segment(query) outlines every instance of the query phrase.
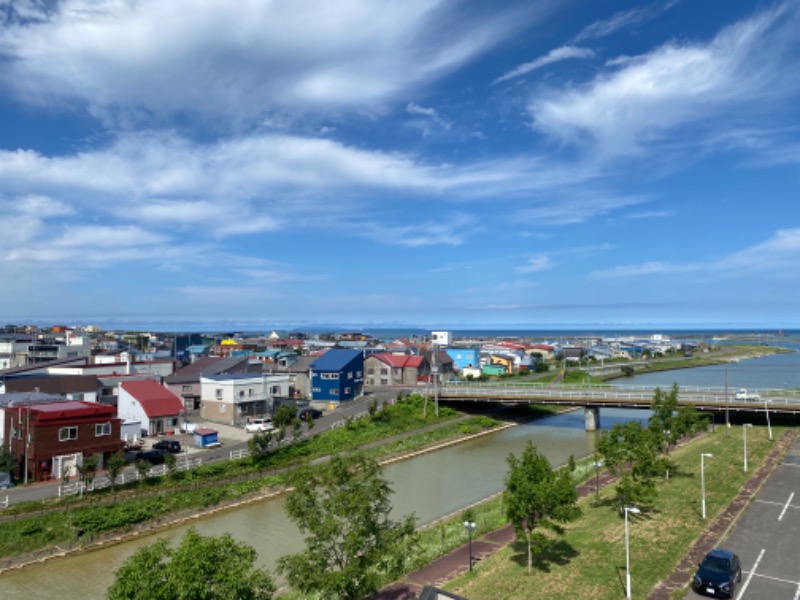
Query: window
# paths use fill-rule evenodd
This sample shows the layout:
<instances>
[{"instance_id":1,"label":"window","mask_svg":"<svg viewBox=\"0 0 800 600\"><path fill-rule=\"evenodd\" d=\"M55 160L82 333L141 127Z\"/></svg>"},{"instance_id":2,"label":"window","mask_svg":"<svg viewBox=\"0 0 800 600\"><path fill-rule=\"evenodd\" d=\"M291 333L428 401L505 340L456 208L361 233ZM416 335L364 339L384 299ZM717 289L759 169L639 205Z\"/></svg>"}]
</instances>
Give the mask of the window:
<instances>
[{"instance_id":1,"label":"window","mask_svg":"<svg viewBox=\"0 0 800 600\"><path fill-rule=\"evenodd\" d=\"M349 394L351 390L352 389L348 387L344 389L344 394Z\"/></svg>"},{"instance_id":2,"label":"window","mask_svg":"<svg viewBox=\"0 0 800 600\"><path fill-rule=\"evenodd\" d=\"M373 367L370 367L367 371L368 374L370 375L374 374L374 370L375 371Z\"/></svg>"},{"instance_id":3,"label":"window","mask_svg":"<svg viewBox=\"0 0 800 600\"><path fill-rule=\"evenodd\" d=\"M348 380L353 378L353 374L352 372L348 372Z\"/></svg>"},{"instance_id":4,"label":"window","mask_svg":"<svg viewBox=\"0 0 800 600\"><path fill-rule=\"evenodd\" d=\"M78 435L78 431L77 427L73 426L74 427L64 427L59 429L59 441L66 441L73 440L77 439Z\"/></svg>"},{"instance_id":5,"label":"window","mask_svg":"<svg viewBox=\"0 0 800 600\"><path fill-rule=\"evenodd\" d=\"M190 385L182 385L182 391L185 392L191 392L192 390L192 386Z\"/></svg>"},{"instance_id":6,"label":"window","mask_svg":"<svg viewBox=\"0 0 800 600\"><path fill-rule=\"evenodd\" d=\"M382 368L381 371L381 375L388 375L389 371L388 368Z\"/></svg>"},{"instance_id":7,"label":"window","mask_svg":"<svg viewBox=\"0 0 800 600\"><path fill-rule=\"evenodd\" d=\"M381 379L381 385L388 385L388 380L386 379Z\"/></svg>"},{"instance_id":8,"label":"window","mask_svg":"<svg viewBox=\"0 0 800 600\"><path fill-rule=\"evenodd\" d=\"M322 379L333 380L338 380L339 378L339 373L322 373L321 376Z\"/></svg>"},{"instance_id":9,"label":"window","mask_svg":"<svg viewBox=\"0 0 800 600\"><path fill-rule=\"evenodd\" d=\"M223 394L223 390L221 389L216 389L215 391L217 400L222 400Z\"/></svg>"},{"instance_id":10,"label":"window","mask_svg":"<svg viewBox=\"0 0 800 600\"><path fill-rule=\"evenodd\" d=\"M271 389L271 395L279 395L280 393L280 387L278 386L272 386Z\"/></svg>"},{"instance_id":11,"label":"window","mask_svg":"<svg viewBox=\"0 0 800 600\"><path fill-rule=\"evenodd\" d=\"M362 371L357 371L356 377L357 376L359 378L363 377L362 376Z\"/></svg>"},{"instance_id":12,"label":"window","mask_svg":"<svg viewBox=\"0 0 800 600\"><path fill-rule=\"evenodd\" d=\"M313 393L317 393L321 392L321 388L317 387L312 388L312 390Z\"/></svg>"},{"instance_id":13,"label":"window","mask_svg":"<svg viewBox=\"0 0 800 600\"><path fill-rule=\"evenodd\" d=\"M331 389L330 391L329 389L330 395L334 396L338 396L339 394L339 390L337 389Z\"/></svg>"},{"instance_id":14,"label":"window","mask_svg":"<svg viewBox=\"0 0 800 600\"><path fill-rule=\"evenodd\" d=\"M96 424L95 429L95 433L96 437L111 435L111 426L110 422L100 424Z\"/></svg>"},{"instance_id":15,"label":"window","mask_svg":"<svg viewBox=\"0 0 800 600\"><path fill-rule=\"evenodd\" d=\"M219 413L222 414L226 412L226 405L224 404L220 404L218 405L219 409Z\"/></svg>"}]
</instances>

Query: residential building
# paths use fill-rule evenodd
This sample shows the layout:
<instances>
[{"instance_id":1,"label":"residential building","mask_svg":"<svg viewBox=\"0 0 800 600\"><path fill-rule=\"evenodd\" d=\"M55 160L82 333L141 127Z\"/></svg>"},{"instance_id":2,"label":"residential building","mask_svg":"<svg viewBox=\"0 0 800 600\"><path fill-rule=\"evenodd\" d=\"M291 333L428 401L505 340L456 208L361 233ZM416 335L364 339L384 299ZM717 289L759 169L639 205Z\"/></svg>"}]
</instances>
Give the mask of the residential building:
<instances>
[{"instance_id":1,"label":"residential building","mask_svg":"<svg viewBox=\"0 0 800 600\"><path fill-rule=\"evenodd\" d=\"M171 392L182 399L188 415L200 410L201 400L201 378L224 374L245 373L249 368L249 359L245 357L205 357L198 359L191 364L180 369L173 374L164 378L164 383Z\"/></svg>"},{"instance_id":2,"label":"residential building","mask_svg":"<svg viewBox=\"0 0 800 600\"><path fill-rule=\"evenodd\" d=\"M26 392L22 392L0 393L0 447L6 445L5 433L3 425L5 421L5 410L9 408L42 404L48 404L58 402L65 402L70 401L62 396L49 393L45 393L37 390Z\"/></svg>"},{"instance_id":3,"label":"residential building","mask_svg":"<svg viewBox=\"0 0 800 600\"><path fill-rule=\"evenodd\" d=\"M7 393L40 391L45 394L61 396L71 400L93 402L97 401L98 383L97 377L92 375L78 375L74 376L60 375L49 375L35 374L31 375L16 376L7 378L5 382L5 389Z\"/></svg>"},{"instance_id":4,"label":"residential building","mask_svg":"<svg viewBox=\"0 0 800 600\"><path fill-rule=\"evenodd\" d=\"M362 351L358 350L330 349L314 361L311 366L311 400L319 402L327 402L331 408L340 402L347 401L362 395L364 382L364 356Z\"/></svg>"},{"instance_id":5,"label":"residential building","mask_svg":"<svg viewBox=\"0 0 800 600\"><path fill-rule=\"evenodd\" d=\"M117 417L113 407L85 402L70 401L63 402L6 408L3 428L8 434L10 448L18 462L18 479L24 479L26 468L29 481L41 481L61 477L65 469L72 475L86 456L97 455L99 459L98 468L103 468L110 456L122 449L121 430L121 420Z\"/></svg>"},{"instance_id":6,"label":"residential building","mask_svg":"<svg viewBox=\"0 0 800 600\"><path fill-rule=\"evenodd\" d=\"M118 407L117 414L126 421L137 421L141 423L142 436L167 434L172 433L179 429L180 418L184 413L183 401L165 387L150 379L134 381L124 381L119 384Z\"/></svg>"},{"instance_id":7,"label":"residential building","mask_svg":"<svg viewBox=\"0 0 800 600\"><path fill-rule=\"evenodd\" d=\"M433 331L431 336L431 340L432 346L439 347L443 348L451 345L453 340L452 332L446 331Z\"/></svg>"},{"instance_id":8,"label":"residential building","mask_svg":"<svg viewBox=\"0 0 800 600\"><path fill-rule=\"evenodd\" d=\"M260 373L237 373L201 377L201 405L200 414L203 419L232 425L241 426L250 418L263 416L272 413L274 398L289 396L289 377L285 375L274 375L270 376Z\"/></svg>"},{"instance_id":9,"label":"residential building","mask_svg":"<svg viewBox=\"0 0 800 600\"><path fill-rule=\"evenodd\" d=\"M480 365L480 347L462 348L450 347L445 350L453 361L453 369L460 371L465 368L476 367Z\"/></svg>"},{"instance_id":10,"label":"residential building","mask_svg":"<svg viewBox=\"0 0 800 600\"><path fill-rule=\"evenodd\" d=\"M365 374L365 384L369 386L380 386L417 385L420 380L428 380L430 373L430 368L426 359L422 356L395 355L390 353L378 353L369 355L364 361Z\"/></svg>"}]
</instances>

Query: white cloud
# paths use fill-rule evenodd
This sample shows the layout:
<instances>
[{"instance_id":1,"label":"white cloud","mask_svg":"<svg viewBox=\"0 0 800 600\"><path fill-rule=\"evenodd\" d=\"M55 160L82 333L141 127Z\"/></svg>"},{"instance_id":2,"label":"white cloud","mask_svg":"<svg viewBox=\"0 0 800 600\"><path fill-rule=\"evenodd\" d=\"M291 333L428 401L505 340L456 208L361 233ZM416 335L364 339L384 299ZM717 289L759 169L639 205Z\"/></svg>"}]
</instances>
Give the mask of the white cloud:
<instances>
[{"instance_id":1,"label":"white cloud","mask_svg":"<svg viewBox=\"0 0 800 600\"><path fill-rule=\"evenodd\" d=\"M572 195L564 198L554 198L537 206L528 208L518 211L516 220L540 226L558 226L582 223L597 217L607 215L619 210L647 202L650 198L643 196L617 196L600 193L592 194L585 192L576 192Z\"/></svg>"},{"instance_id":2,"label":"white cloud","mask_svg":"<svg viewBox=\"0 0 800 600\"><path fill-rule=\"evenodd\" d=\"M594 52L591 49L572 46L563 46L552 50L547 54L527 63L521 64L494 80L494 84L523 75L548 65L568 59L579 58L589 58L594 56Z\"/></svg>"},{"instance_id":3,"label":"white cloud","mask_svg":"<svg viewBox=\"0 0 800 600\"><path fill-rule=\"evenodd\" d=\"M677 0L670 1L637 8L627 11L621 11L616 13L610 18L596 21L587 26L577 35L573 38L573 42L577 42L605 37L621 30L643 24L652 20L676 4Z\"/></svg>"},{"instance_id":4,"label":"white cloud","mask_svg":"<svg viewBox=\"0 0 800 600\"><path fill-rule=\"evenodd\" d=\"M524 265L515 268L516 273L520 273L529 274L553 268L552 262L548 256L544 255L537 255L529 258Z\"/></svg>"},{"instance_id":5,"label":"white cloud","mask_svg":"<svg viewBox=\"0 0 800 600\"><path fill-rule=\"evenodd\" d=\"M413 115L419 115L427 118L446 130L450 129L452 125L450 122L443 119L435 109L431 108L423 107L414 103L409 103L406 108L406 112Z\"/></svg>"},{"instance_id":6,"label":"white cloud","mask_svg":"<svg viewBox=\"0 0 800 600\"><path fill-rule=\"evenodd\" d=\"M603 278L614 277L631 277L699 272L710 274L726 273L731 274L776 273L780 274L795 273L800 266L800 227L777 231L769 240L717 259L690 263L648 262L636 265L625 265L595 272L594 276Z\"/></svg>"},{"instance_id":7,"label":"white cloud","mask_svg":"<svg viewBox=\"0 0 800 600\"><path fill-rule=\"evenodd\" d=\"M0 63L0 78L30 103L85 101L91 112L111 122L125 125L167 117L175 113L209 116L217 124L244 122L275 110L297 113L372 109L452 70L504 39L515 30L547 16L544 6L524 12L477 11L465 19L456 2L448 0L346 0L334 3L323 0L297 0L287 3L240 0L233 5L225 0L172 0L168 2L125 0L64 0L47 11L38 11L39 20L25 22L11 21L0 32L0 50L7 59Z\"/></svg>"},{"instance_id":8,"label":"white cloud","mask_svg":"<svg viewBox=\"0 0 800 600\"><path fill-rule=\"evenodd\" d=\"M590 140L605 154L638 154L646 143L660 140L671 129L691 123L702 123L692 132L696 139L702 132L702 127L712 128L719 118L719 127L728 126L729 118L738 111L751 119L763 110L767 100L786 99L796 95L799 87L792 71L796 61L788 59L797 53L798 38L795 33L800 22L796 6L783 5L725 28L709 43L670 43L642 56L626 60L620 69L600 76L586 86L535 98L529 107L537 129L561 140L575 142Z\"/></svg>"}]
</instances>

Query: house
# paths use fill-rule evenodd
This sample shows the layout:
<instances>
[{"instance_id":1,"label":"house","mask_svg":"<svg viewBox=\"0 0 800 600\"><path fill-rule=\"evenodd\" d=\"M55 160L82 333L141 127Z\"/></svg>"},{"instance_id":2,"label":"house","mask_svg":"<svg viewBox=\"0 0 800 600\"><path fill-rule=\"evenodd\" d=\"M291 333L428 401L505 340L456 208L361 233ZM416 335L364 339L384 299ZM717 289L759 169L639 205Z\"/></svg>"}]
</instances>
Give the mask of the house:
<instances>
[{"instance_id":1,"label":"house","mask_svg":"<svg viewBox=\"0 0 800 600\"><path fill-rule=\"evenodd\" d=\"M127 421L137 421L141 422L142 436L174 433L179 427L179 419L184 413L183 401L165 387L152 380L139 380L137 381L124 381L119 384L118 407L118 416Z\"/></svg>"},{"instance_id":2,"label":"house","mask_svg":"<svg viewBox=\"0 0 800 600\"><path fill-rule=\"evenodd\" d=\"M445 347L449 346L452 342L453 338L452 332L446 331L433 331L431 337L431 343L433 347Z\"/></svg>"},{"instance_id":3,"label":"house","mask_svg":"<svg viewBox=\"0 0 800 600\"><path fill-rule=\"evenodd\" d=\"M3 426L5 419L5 410L12 407L19 406L25 406L41 404L48 404L56 402L65 402L69 400L61 396L35 390L30 392L22 392L0 393L0 447L6 445L5 432Z\"/></svg>"},{"instance_id":4,"label":"house","mask_svg":"<svg viewBox=\"0 0 800 600\"><path fill-rule=\"evenodd\" d=\"M70 401L26 406L6 407L3 428L8 434L10 450L17 460L19 479L26 479L37 481L60 478L65 470L73 475L86 456L95 455L99 457L98 468L103 468L109 458L124 447L121 438L121 419L117 417L113 407L87 402Z\"/></svg>"},{"instance_id":5,"label":"house","mask_svg":"<svg viewBox=\"0 0 800 600\"><path fill-rule=\"evenodd\" d=\"M442 349L437 349L435 350L427 351L423 354L430 365L431 373L435 375L437 373L440 380L444 380L449 379L454 372L454 361L446 351Z\"/></svg>"},{"instance_id":6,"label":"house","mask_svg":"<svg viewBox=\"0 0 800 600\"><path fill-rule=\"evenodd\" d=\"M311 370L311 365L317 360L318 356L296 356L291 360L278 359L277 365L265 365L265 369L268 369L272 373L277 373L289 375L290 391L290 396L294 398L311 398L311 392L310 378Z\"/></svg>"},{"instance_id":7,"label":"house","mask_svg":"<svg viewBox=\"0 0 800 600\"><path fill-rule=\"evenodd\" d=\"M272 412L274 397L287 397L289 393L289 377L285 375L268 376L262 373L237 373L201 377L201 405L200 414L202 419L238 426L243 425L248 418L263 416Z\"/></svg>"},{"instance_id":8,"label":"house","mask_svg":"<svg viewBox=\"0 0 800 600\"><path fill-rule=\"evenodd\" d=\"M529 347L526 351L529 355L540 355L544 361L552 361L555 356L555 347L550 345L544 344L536 344Z\"/></svg>"},{"instance_id":9,"label":"house","mask_svg":"<svg viewBox=\"0 0 800 600\"><path fill-rule=\"evenodd\" d=\"M451 347L446 349L447 353L453 361L453 369L459 371L465 368L480 366L480 350L478 347L466 348L455 348Z\"/></svg>"},{"instance_id":10,"label":"house","mask_svg":"<svg viewBox=\"0 0 800 600\"><path fill-rule=\"evenodd\" d=\"M326 402L333 408L336 403L350 400L363 394L364 374L364 359L363 352L356 350L330 349L311 364L311 400L321 402Z\"/></svg>"},{"instance_id":11,"label":"house","mask_svg":"<svg viewBox=\"0 0 800 600\"><path fill-rule=\"evenodd\" d=\"M396 355L389 353L377 353L369 356L363 361L366 374L365 381L366 385L371 386L417 385L420 378L427 379L430 373L429 365L424 357L419 356Z\"/></svg>"},{"instance_id":12,"label":"house","mask_svg":"<svg viewBox=\"0 0 800 600\"><path fill-rule=\"evenodd\" d=\"M189 415L200 409L201 399L201 377L208 377L217 375L248 372L249 360L245 357L231 357L227 358L215 357L198 358L194 363L177 370L174 374L164 378L164 384L171 392L183 400L184 408Z\"/></svg>"},{"instance_id":13,"label":"house","mask_svg":"<svg viewBox=\"0 0 800 600\"><path fill-rule=\"evenodd\" d=\"M74 376L64 375L43 375L38 374L6 378L5 388L8 393L41 391L43 393L66 397L71 400L75 400L93 402L97 400L98 384L97 377L92 375L78 375Z\"/></svg>"}]
</instances>

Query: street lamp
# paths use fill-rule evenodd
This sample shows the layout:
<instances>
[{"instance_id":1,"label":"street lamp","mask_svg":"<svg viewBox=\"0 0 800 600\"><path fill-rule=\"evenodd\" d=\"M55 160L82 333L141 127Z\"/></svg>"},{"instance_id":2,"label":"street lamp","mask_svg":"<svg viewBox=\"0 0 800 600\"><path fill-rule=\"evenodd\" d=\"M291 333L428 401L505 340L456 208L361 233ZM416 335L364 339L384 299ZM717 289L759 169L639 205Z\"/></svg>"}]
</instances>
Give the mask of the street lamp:
<instances>
[{"instance_id":1,"label":"street lamp","mask_svg":"<svg viewBox=\"0 0 800 600\"><path fill-rule=\"evenodd\" d=\"M746 423L743 426L744 453L744 472L748 472L747 449L747 428L752 426L752 424Z\"/></svg>"},{"instance_id":2,"label":"street lamp","mask_svg":"<svg viewBox=\"0 0 800 600\"><path fill-rule=\"evenodd\" d=\"M628 525L628 513L638 514L640 513L640 509L636 507L624 507L625 525L625 538L626 560L626 598L631 599L631 588L630 565L629 540Z\"/></svg>"},{"instance_id":3,"label":"street lamp","mask_svg":"<svg viewBox=\"0 0 800 600\"><path fill-rule=\"evenodd\" d=\"M468 520L464 522L464 526L468 534L469 538L469 544L468 548L469 552L469 571L472 572L473 568L472 543L472 533L476 527L476 523Z\"/></svg>"},{"instance_id":4,"label":"street lamp","mask_svg":"<svg viewBox=\"0 0 800 600\"><path fill-rule=\"evenodd\" d=\"M595 495L597 500L599 500L599 469L602 463L603 462L596 459L594 462L594 466L596 471L596 491Z\"/></svg>"},{"instance_id":5,"label":"street lamp","mask_svg":"<svg viewBox=\"0 0 800 600\"><path fill-rule=\"evenodd\" d=\"M701 453L701 485L702 507L702 517L705 521L706 517L706 507L705 496L704 473L704 457L713 457L713 454L709 453Z\"/></svg>"},{"instance_id":6,"label":"street lamp","mask_svg":"<svg viewBox=\"0 0 800 600\"><path fill-rule=\"evenodd\" d=\"M768 432L769 440L772 441L773 439L772 430L771 428L769 415L768 410L768 400L769 399L765 398L764 403L766 417L768 428Z\"/></svg>"}]
</instances>

